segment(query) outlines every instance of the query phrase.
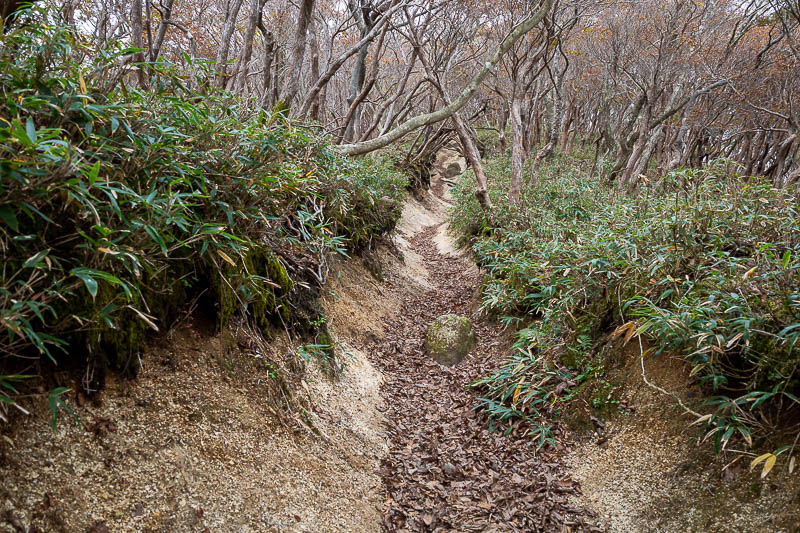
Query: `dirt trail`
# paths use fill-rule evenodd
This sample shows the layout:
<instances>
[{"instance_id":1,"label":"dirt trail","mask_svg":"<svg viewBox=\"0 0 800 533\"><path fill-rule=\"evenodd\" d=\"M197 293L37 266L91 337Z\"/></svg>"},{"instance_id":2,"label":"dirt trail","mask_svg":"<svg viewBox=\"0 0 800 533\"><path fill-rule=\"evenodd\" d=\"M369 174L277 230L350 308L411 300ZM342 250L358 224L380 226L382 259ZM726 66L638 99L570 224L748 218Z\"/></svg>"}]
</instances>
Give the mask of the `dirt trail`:
<instances>
[{"instance_id":1,"label":"dirt trail","mask_svg":"<svg viewBox=\"0 0 800 533\"><path fill-rule=\"evenodd\" d=\"M427 326L441 314L452 313L470 316L474 314L482 276L469 259L456 252L446 227L447 189L438 172L433 175L432 189L437 195L428 198L423 206L410 201L401 224L399 239L414 270L425 269L418 288L406 286L395 296L401 300L400 310L390 318L384 336L374 337L364 349L373 363L384 375L383 393L388 429L389 455L382 461L381 476L384 484L383 525L388 531L570 531L589 530L585 512L572 506L568 500L578 489L558 459L551 452L536 455L529 439L488 432L485 417L474 412L475 396L466 385L495 366L507 348L510 340L497 323L473 319L478 333L478 346L463 363L453 368L440 366L425 355L423 344ZM440 171L453 161L446 153L437 163Z\"/></svg>"}]
</instances>

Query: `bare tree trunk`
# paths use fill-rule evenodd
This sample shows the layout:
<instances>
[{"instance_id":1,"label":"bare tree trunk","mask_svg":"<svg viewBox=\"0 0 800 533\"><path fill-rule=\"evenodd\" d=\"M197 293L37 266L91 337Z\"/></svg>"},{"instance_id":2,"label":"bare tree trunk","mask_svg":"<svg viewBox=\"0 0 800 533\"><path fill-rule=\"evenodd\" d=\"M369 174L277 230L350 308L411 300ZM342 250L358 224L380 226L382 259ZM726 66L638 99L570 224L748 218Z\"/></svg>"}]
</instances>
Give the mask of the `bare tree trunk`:
<instances>
[{"instance_id":1,"label":"bare tree trunk","mask_svg":"<svg viewBox=\"0 0 800 533\"><path fill-rule=\"evenodd\" d=\"M574 119L575 110L574 109L574 100L571 100L567 107L565 116L563 121L563 125L561 133L561 138L560 142L561 146L561 152L567 154L567 147L571 125Z\"/></svg>"},{"instance_id":2,"label":"bare tree trunk","mask_svg":"<svg viewBox=\"0 0 800 533\"><path fill-rule=\"evenodd\" d=\"M501 154L505 154L507 146L507 141L505 133L506 125L508 121L509 109L506 101L502 98L500 111L498 115L498 119L497 126L499 134L498 133L498 138Z\"/></svg>"},{"instance_id":3,"label":"bare tree trunk","mask_svg":"<svg viewBox=\"0 0 800 533\"><path fill-rule=\"evenodd\" d=\"M366 98L376 81L380 62L379 58L383 45L385 35L390 25L386 25L379 38L375 52L376 56L373 62L368 81L364 85L361 90L352 101L348 96L349 108L343 121L342 132L339 138L339 142L352 140L353 132L357 125L357 121L353 119L356 114L359 104ZM363 84L364 80L362 78L361 83ZM351 84L351 91L353 87ZM348 138L348 131L350 136ZM361 75L363 77L363 71Z\"/></svg>"},{"instance_id":4,"label":"bare tree trunk","mask_svg":"<svg viewBox=\"0 0 800 533\"><path fill-rule=\"evenodd\" d=\"M316 81L320 77L319 63L320 49L316 26L312 18L310 28L311 68L311 80ZM315 121L320 121L324 110L324 94L314 99L310 111L310 118Z\"/></svg>"},{"instance_id":5,"label":"bare tree trunk","mask_svg":"<svg viewBox=\"0 0 800 533\"><path fill-rule=\"evenodd\" d=\"M484 211L490 210L493 206L490 198L488 192L487 180L482 165L480 155L465 125L457 112L452 115L452 118L454 123L466 157L473 169L476 179L477 186L475 191L475 195Z\"/></svg>"},{"instance_id":6,"label":"bare tree trunk","mask_svg":"<svg viewBox=\"0 0 800 533\"><path fill-rule=\"evenodd\" d=\"M637 163L644 152L649 138L651 114L651 108L648 106L648 110L640 125L639 134L637 137L624 169L619 185L623 187L630 187L633 176L633 172L636 167Z\"/></svg>"},{"instance_id":7,"label":"bare tree trunk","mask_svg":"<svg viewBox=\"0 0 800 533\"><path fill-rule=\"evenodd\" d=\"M316 81L306 95L296 115L302 117L308 114L310 108L314 100L335 74L348 59L359 51L363 45L371 41L377 34L382 29L383 25L388 23L391 16L394 12L404 5L400 0L392 0L392 2L381 18L380 23L375 24L370 32L356 44L348 49L334 60L328 67L328 68Z\"/></svg>"},{"instance_id":8,"label":"bare tree trunk","mask_svg":"<svg viewBox=\"0 0 800 533\"><path fill-rule=\"evenodd\" d=\"M272 94L272 101L273 105L277 105L280 100L280 89L281 85L279 77L282 59L281 48L276 45L274 49L273 73Z\"/></svg>"},{"instance_id":9,"label":"bare tree trunk","mask_svg":"<svg viewBox=\"0 0 800 533\"><path fill-rule=\"evenodd\" d=\"M226 17L220 44L215 60L216 64L217 78L217 86L221 88L225 86L226 81L227 63L231 40L236 24L236 20L242 4L244 0L229 0L226 5Z\"/></svg>"},{"instance_id":10,"label":"bare tree trunk","mask_svg":"<svg viewBox=\"0 0 800 533\"><path fill-rule=\"evenodd\" d=\"M272 66L274 55L275 43L273 34L266 27L263 23L263 19L259 19L259 29L262 34L264 41L263 76L263 93L261 99L260 106L263 108L271 107L272 103L270 101L272 93L271 89L272 81Z\"/></svg>"},{"instance_id":11,"label":"bare tree trunk","mask_svg":"<svg viewBox=\"0 0 800 533\"><path fill-rule=\"evenodd\" d=\"M641 175L646 177L647 167L652 156L654 149L663 136L664 130L663 124L660 124L651 134L642 153L628 177L627 186L629 190L635 190L638 186Z\"/></svg>"},{"instance_id":12,"label":"bare tree trunk","mask_svg":"<svg viewBox=\"0 0 800 533\"><path fill-rule=\"evenodd\" d=\"M251 11L249 15L247 28L240 60L240 64L236 88L239 93L243 95L246 93L247 83L247 79L249 72L249 64L252 57L253 43L254 38L264 4L266 0L252 0L250 7Z\"/></svg>"},{"instance_id":13,"label":"bare tree trunk","mask_svg":"<svg viewBox=\"0 0 800 533\"><path fill-rule=\"evenodd\" d=\"M512 133L511 179L508 194L509 201L513 206L519 203L521 193L523 162L524 157L523 140L523 133L520 104L520 98L516 91L515 91L512 97L511 111Z\"/></svg>"},{"instance_id":14,"label":"bare tree trunk","mask_svg":"<svg viewBox=\"0 0 800 533\"><path fill-rule=\"evenodd\" d=\"M161 8L159 10L161 18L157 31L155 40L151 46L150 55L150 61L153 62L157 61L166 35L167 27L169 24L173 6L175 0L165 0L160 4Z\"/></svg>"},{"instance_id":15,"label":"bare tree trunk","mask_svg":"<svg viewBox=\"0 0 800 533\"><path fill-rule=\"evenodd\" d=\"M553 108L548 135L547 143L536 155L533 162L533 174L537 173L542 161L549 158L557 144L563 120L564 111L563 90L562 90L564 78L566 73L566 67L562 71L557 73L553 89ZM555 60L555 68L558 69L558 62Z\"/></svg>"},{"instance_id":16,"label":"bare tree trunk","mask_svg":"<svg viewBox=\"0 0 800 533\"><path fill-rule=\"evenodd\" d=\"M351 79L348 96L346 101L349 107L352 106L356 99L364 82L366 58L368 51L368 43L361 47L357 55L351 74ZM343 136L344 140L348 141L352 140L354 124L349 120L345 125L345 131ZM352 118L352 113L349 114Z\"/></svg>"},{"instance_id":17,"label":"bare tree trunk","mask_svg":"<svg viewBox=\"0 0 800 533\"><path fill-rule=\"evenodd\" d=\"M141 64L145 62L145 58L143 50L144 46L143 41L142 0L133 0L131 12L132 42L134 48L141 49L134 54L133 62L140 64L136 70L137 85L141 88L145 88L147 83L144 68Z\"/></svg>"},{"instance_id":18,"label":"bare tree trunk","mask_svg":"<svg viewBox=\"0 0 800 533\"><path fill-rule=\"evenodd\" d=\"M308 28L311 20L315 3L315 0L301 0L300 5L300 9L295 34L295 41L289 66L287 81L283 96L283 101L289 108L299 91L306 46Z\"/></svg>"}]
</instances>

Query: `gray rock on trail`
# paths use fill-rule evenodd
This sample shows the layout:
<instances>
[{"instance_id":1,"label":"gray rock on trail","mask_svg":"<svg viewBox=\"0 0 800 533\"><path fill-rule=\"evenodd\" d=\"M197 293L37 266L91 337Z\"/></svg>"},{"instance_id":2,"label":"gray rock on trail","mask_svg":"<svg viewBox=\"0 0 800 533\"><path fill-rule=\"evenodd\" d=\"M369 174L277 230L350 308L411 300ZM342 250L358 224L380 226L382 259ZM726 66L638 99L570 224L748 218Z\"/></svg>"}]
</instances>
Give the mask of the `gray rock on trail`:
<instances>
[{"instance_id":1,"label":"gray rock on trail","mask_svg":"<svg viewBox=\"0 0 800 533\"><path fill-rule=\"evenodd\" d=\"M477 339L475 330L469 319L453 314L447 314L439 317L429 326L426 337L425 347L428 355L441 364L448 366L453 366L461 362L471 350L476 347Z\"/></svg>"},{"instance_id":2,"label":"gray rock on trail","mask_svg":"<svg viewBox=\"0 0 800 533\"><path fill-rule=\"evenodd\" d=\"M447 167L445 171L445 177L451 179L456 177L465 171L458 162L451 162Z\"/></svg>"}]
</instances>

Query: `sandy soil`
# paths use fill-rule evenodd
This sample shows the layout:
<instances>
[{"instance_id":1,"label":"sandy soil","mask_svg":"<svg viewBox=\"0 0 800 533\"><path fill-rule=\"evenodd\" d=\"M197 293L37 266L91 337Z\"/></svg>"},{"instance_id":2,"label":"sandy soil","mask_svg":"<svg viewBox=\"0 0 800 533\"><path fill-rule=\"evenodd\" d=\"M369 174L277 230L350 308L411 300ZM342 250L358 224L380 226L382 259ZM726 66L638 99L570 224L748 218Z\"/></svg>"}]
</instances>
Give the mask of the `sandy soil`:
<instances>
[{"instance_id":1,"label":"sandy soil","mask_svg":"<svg viewBox=\"0 0 800 533\"><path fill-rule=\"evenodd\" d=\"M374 473L383 448L378 393L380 378L362 354L350 349L350 361L336 386L312 367L302 383L314 413L307 416L320 435L300 430L301 422L286 427L275 422L268 384L271 376L260 353L241 353L236 344L226 345L225 336L207 338L191 328L183 328L163 347L155 347L146 354L143 374L134 382L112 381L102 397L102 404L79 407L69 400L87 430L64 418L53 434L48 428L43 404L7 437L14 443L0 442L0 504L5 520L0 521L0 531L19 531L20 526L32 531L153 531L276 531L376 531L379 514L375 507L379 479ZM288 342L275 342L270 346L289 350Z\"/></svg>"},{"instance_id":2,"label":"sandy soil","mask_svg":"<svg viewBox=\"0 0 800 533\"><path fill-rule=\"evenodd\" d=\"M610 380L623 386L625 403L635 409L634 413L613 415L605 423L604 434L605 440L585 435L573 444L566 459L575 478L582 484L583 496L575 502L595 510L604 520L611 532L649 532L672 533L694 532L765 533L769 532L794 533L800 530L800 486L797 482L798 473L788 474L785 464L778 466L764 481L759 477L760 469L749 472L750 457L731 451L717 457L711 456L708 442L699 446L689 444L696 431L696 426L690 427L693 418L684 414L673 399L647 386L642 378L640 351L635 341L622 351L623 366L611 374ZM678 361L665 356L658 359L646 358L645 374L650 382L679 395L685 403L698 397L698 391L687 385L687 369Z\"/></svg>"}]
</instances>

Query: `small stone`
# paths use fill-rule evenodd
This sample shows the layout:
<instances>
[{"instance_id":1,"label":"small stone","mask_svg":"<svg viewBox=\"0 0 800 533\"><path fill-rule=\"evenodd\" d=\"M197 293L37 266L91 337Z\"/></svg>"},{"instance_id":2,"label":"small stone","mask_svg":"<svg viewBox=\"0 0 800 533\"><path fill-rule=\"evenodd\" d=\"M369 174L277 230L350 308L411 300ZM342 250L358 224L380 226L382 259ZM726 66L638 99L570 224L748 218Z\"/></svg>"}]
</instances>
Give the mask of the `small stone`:
<instances>
[{"instance_id":1,"label":"small stone","mask_svg":"<svg viewBox=\"0 0 800 533\"><path fill-rule=\"evenodd\" d=\"M432 323L427 332L425 346L427 352L431 357L442 365L453 366L461 362L471 350L475 348L477 340L474 328L468 318L452 314L447 314L439 317Z\"/></svg>"},{"instance_id":2,"label":"small stone","mask_svg":"<svg viewBox=\"0 0 800 533\"><path fill-rule=\"evenodd\" d=\"M458 162L453 162L448 165L445 171L445 178L452 178L456 177L464 172L461 166Z\"/></svg>"}]
</instances>

